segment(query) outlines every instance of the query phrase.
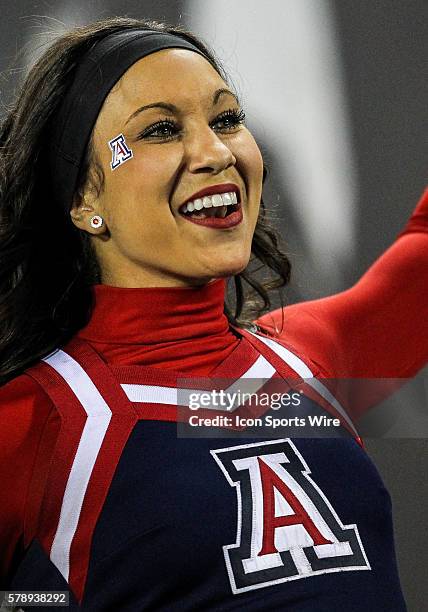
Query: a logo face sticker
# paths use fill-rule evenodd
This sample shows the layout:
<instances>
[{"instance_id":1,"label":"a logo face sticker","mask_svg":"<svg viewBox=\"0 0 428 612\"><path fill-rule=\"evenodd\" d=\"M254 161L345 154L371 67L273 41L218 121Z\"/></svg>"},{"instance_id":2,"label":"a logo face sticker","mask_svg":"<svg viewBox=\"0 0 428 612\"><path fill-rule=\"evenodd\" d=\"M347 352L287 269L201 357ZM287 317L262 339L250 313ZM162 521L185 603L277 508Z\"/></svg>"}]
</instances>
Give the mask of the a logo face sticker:
<instances>
[{"instance_id":1,"label":"a logo face sticker","mask_svg":"<svg viewBox=\"0 0 428 612\"><path fill-rule=\"evenodd\" d=\"M116 169L120 165L133 157L132 150L127 146L124 135L120 134L108 142L108 144L112 152L111 168L112 170Z\"/></svg>"},{"instance_id":2,"label":"a logo face sticker","mask_svg":"<svg viewBox=\"0 0 428 612\"><path fill-rule=\"evenodd\" d=\"M321 489L309 476L310 470L300 453L289 438L275 441L250 444L212 450L212 454L230 485L236 488L238 509L236 542L223 546L224 556L232 590L235 594L284 582L326 573L350 570L371 570L356 525L343 525L331 504Z\"/></svg>"}]
</instances>

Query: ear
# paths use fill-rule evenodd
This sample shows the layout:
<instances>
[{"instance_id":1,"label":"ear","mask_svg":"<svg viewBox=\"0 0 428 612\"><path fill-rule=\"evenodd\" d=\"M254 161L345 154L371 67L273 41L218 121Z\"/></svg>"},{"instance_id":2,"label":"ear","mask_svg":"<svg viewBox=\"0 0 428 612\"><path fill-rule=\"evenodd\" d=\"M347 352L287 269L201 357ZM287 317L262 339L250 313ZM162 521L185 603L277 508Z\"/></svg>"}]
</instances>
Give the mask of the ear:
<instances>
[{"instance_id":1,"label":"ear","mask_svg":"<svg viewBox=\"0 0 428 612\"><path fill-rule=\"evenodd\" d=\"M70 211L70 216L74 225L80 229L86 231L91 234L96 235L102 234L107 230L104 222L101 227L91 227L91 220L94 215L100 215L100 213L97 209L97 199L93 202L84 194L77 193L74 198L72 207Z\"/></svg>"}]
</instances>

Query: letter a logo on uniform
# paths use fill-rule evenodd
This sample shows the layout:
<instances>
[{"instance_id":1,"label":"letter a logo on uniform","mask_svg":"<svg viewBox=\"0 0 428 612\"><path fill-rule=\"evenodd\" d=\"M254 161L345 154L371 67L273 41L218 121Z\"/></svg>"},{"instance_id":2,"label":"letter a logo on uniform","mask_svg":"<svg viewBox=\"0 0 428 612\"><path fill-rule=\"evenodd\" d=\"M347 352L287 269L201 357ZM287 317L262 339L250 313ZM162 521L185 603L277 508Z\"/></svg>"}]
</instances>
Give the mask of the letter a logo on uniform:
<instances>
[{"instance_id":1,"label":"letter a logo on uniform","mask_svg":"<svg viewBox=\"0 0 428 612\"><path fill-rule=\"evenodd\" d=\"M133 156L132 150L127 146L124 135L120 134L108 142L108 144L112 152L111 169L113 170L126 161L132 158Z\"/></svg>"},{"instance_id":2,"label":"letter a logo on uniform","mask_svg":"<svg viewBox=\"0 0 428 612\"><path fill-rule=\"evenodd\" d=\"M236 488L238 505L237 530L236 542L224 546L223 550L231 587L234 594L324 573L351 570L371 570L370 565L366 556L356 525L343 525L330 502L320 488L309 476L310 470L303 458L291 440L284 439L214 450L210 451L230 485Z\"/></svg>"}]
</instances>

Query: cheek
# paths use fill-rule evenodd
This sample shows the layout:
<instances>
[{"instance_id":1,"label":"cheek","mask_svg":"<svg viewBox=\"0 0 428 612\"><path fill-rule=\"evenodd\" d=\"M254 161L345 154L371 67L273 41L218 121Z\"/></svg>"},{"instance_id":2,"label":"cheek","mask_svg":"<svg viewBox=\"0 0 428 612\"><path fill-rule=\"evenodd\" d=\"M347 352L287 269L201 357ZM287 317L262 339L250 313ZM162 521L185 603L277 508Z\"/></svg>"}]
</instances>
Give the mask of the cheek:
<instances>
[{"instance_id":1,"label":"cheek","mask_svg":"<svg viewBox=\"0 0 428 612\"><path fill-rule=\"evenodd\" d=\"M161 155L145 154L136 147L133 152L134 157L126 162L121 166L112 171L109 166L105 171L105 182L103 196L103 205L111 220L117 219L117 214L120 212L129 219L135 214L134 222L138 223L142 216L162 216L170 212L168 204L170 191L174 183L177 167L175 159L170 155Z\"/></svg>"},{"instance_id":2,"label":"cheek","mask_svg":"<svg viewBox=\"0 0 428 612\"><path fill-rule=\"evenodd\" d=\"M234 152L237 160L237 168L244 180L247 192L247 202L249 217L251 237L257 222L259 212L262 193L263 165L263 159L259 148L254 138L250 132L246 131L243 138L240 139Z\"/></svg>"},{"instance_id":3,"label":"cheek","mask_svg":"<svg viewBox=\"0 0 428 612\"><path fill-rule=\"evenodd\" d=\"M253 232L257 222L262 194L263 178L263 159L259 147L250 132L247 132L244 138L240 138L234 151L237 162L237 169L244 181L247 194L247 202L250 225Z\"/></svg>"},{"instance_id":4,"label":"cheek","mask_svg":"<svg viewBox=\"0 0 428 612\"><path fill-rule=\"evenodd\" d=\"M237 166L244 178L247 186L255 199L257 199L257 195L261 194L263 171L263 159L259 148L254 138L247 129L237 141L233 151L237 161Z\"/></svg>"},{"instance_id":5,"label":"cheek","mask_svg":"<svg viewBox=\"0 0 428 612\"><path fill-rule=\"evenodd\" d=\"M156 205L156 204L168 202L171 191L175 181L177 172L180 165L177 156L171 149L159 147L157 149L141 151L136 151L132 168L129 166L129 176L124 177L127 189L131 188L135 196L143 195Z\"/></svg>"},{"instance_id":6,"label":"cheek","mask_svg":"<svg viewBox=\"0 0 428 612\"><path fill-rule=\"evenodd\" d=\"M111 173L106 182L106 187L103 197L103 206L106 212L106 219L112 240L120 250L132 258L138 260L142 257L151 259L160 255L168 245L168 251L177 232L177 225L170 208L169 199L174 180L176 167L171 161L171 156L155 159L151 157L137 156L130 161L128 166L124 165Z\"/></svg>"}]
</instances>

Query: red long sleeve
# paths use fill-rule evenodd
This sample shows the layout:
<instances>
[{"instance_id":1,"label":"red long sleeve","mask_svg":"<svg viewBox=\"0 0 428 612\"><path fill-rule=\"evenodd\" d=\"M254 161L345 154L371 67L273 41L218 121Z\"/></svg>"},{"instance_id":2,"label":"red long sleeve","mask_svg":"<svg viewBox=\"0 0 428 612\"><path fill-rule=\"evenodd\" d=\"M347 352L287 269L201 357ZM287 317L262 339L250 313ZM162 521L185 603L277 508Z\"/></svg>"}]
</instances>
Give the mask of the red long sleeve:
<instances>
[{"instance_id":1,"label":"red long sleeve","mask_svg":"<svg viewBox=\"0 0 428 612\"><path fill-rule=\"evenodd\" d=\"M257 321L265 329L276 338L295 350L301 357L316 364L325 378L338 379L361 379L406 378L413 377L428 361L428 190L426 190L410 219L391 247L377 260L353 287L333 296L292 305L267 314ZM372 384L356 382L353 386L346 382L340 390L335 386L336 394L345 404L350 414L357 418L400 386L398 381L377 381Z\"/></svg>"},{"instance_id":2,"label":"red long sleeve","mask_svg":"<svg viewBox=\"0 0 428 612\"><path fill-rule=\"evenodd\" d=\"M56 411L48 397L35 381L26 375L21 375L0 388L0 584L3 589L3 582L13 567L13 554L24 546L26 537L31 535L41 499L41 495L53 444L56 438L59 424ZM30 497L35 503L27 503ZM39 446L43 447L40 453ZM31 509L31 515L27 510Z\"/></svg>"},{"instance_id":3,"label":"red long sleeve","mask_svg":"<svg viewBox=\"0 0 428 612\"><path fill-rule=\"evenodd\" d=\"M302 356L306 355L319 366L326 377L360 378L411 377L428 362L428 190L426 190L405 228L393 244L369 269L353 287L333 296L292 305L264 315L258 322L280 340L292 345ZM277 336L276 330L281 330Z\"/></svg>"}]
</instances>

